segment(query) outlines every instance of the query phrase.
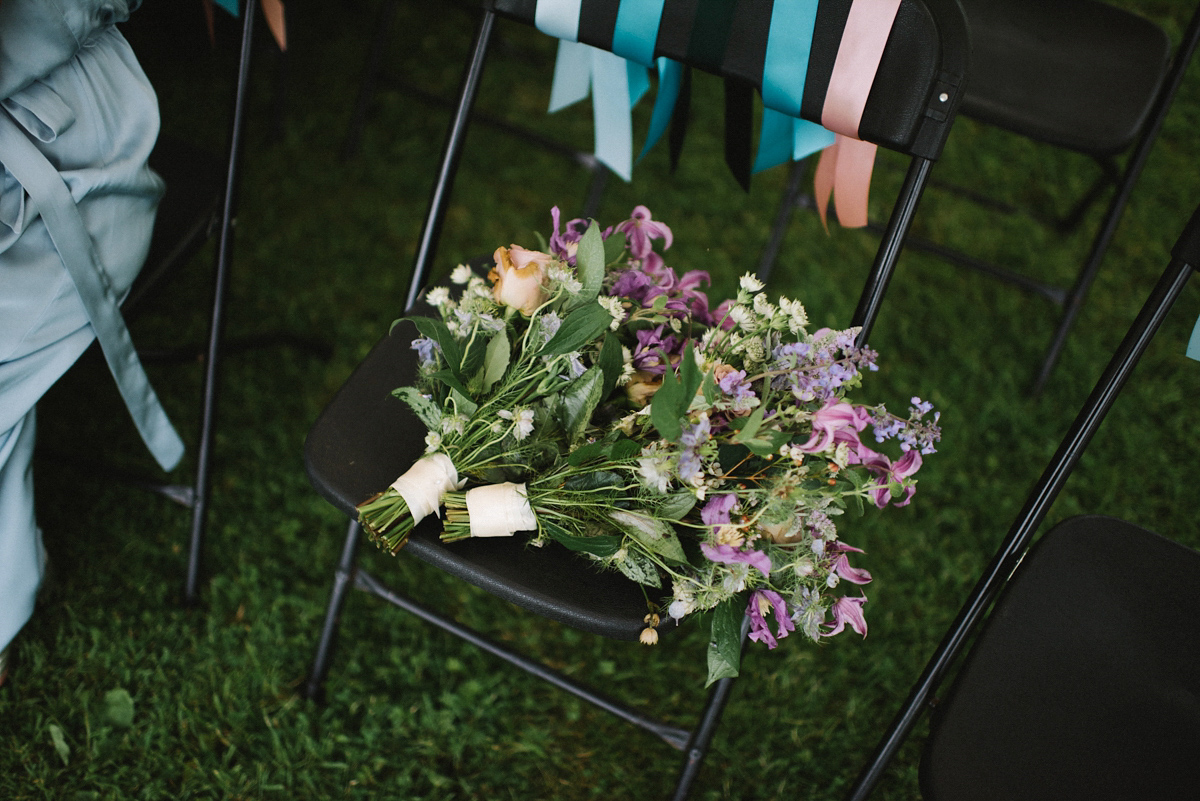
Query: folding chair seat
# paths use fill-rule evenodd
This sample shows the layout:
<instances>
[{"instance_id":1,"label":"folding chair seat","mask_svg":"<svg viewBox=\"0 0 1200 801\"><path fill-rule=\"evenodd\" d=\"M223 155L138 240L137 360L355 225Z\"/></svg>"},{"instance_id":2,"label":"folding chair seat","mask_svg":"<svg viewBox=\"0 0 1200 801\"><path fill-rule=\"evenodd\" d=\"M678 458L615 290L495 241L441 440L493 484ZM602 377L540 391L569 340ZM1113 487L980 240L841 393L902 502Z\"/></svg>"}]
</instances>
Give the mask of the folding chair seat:
<instances>
[{"instance_id":1,"label":"folding chair seat","mask_svg":"<svg viewBox=\"0 0 1200 801\"><path fill-rule=\"evenodd\" d=\"M933 159L937 157L953 117L966 66L965 30L957 4L906 0L900 7L862 117L861 134L868 140L911 156L914 163L892 222L893 233L882 246L853 323L870 327ZM311 429L305 447L306 470L317 491L354 521L358 504L394 479L423 453L425 431L417 419L390 392L413 378L418 362L410 345L416 329L406 322L382 339L349 378ZM646 603L642 588L621 576L600 573L562 548L529 549L520 537L441 543L436 522L430 517L418 524L403 551L502 598L557 622L615 639L636 640L645 627ZM353 521L348 528L325 622L306 686L307 695L320 698L342 605L352 583L439 626L536 675L654 733L687 754L675 797L685 797L694 779L732 685L730 678L717 681L695 729L687 731L651 720L394 592L356 565L361 527ZM415 310L431 266L488 43L497 13L532 24L536 3L500 2L486 4L463 82L460 103L451 125L420 242L406 308ZM723 57L697 59L677 25L659 34L657 53L749 84L761 79L764 40L747 33L757 30L765 38L770 17L741 18L742 13L761 11L740 5L727 26L743 34L729 39ZM819 17L805 97L805 114L818 117L850 3L837 4L838 13ZM611 49L612 27L606 33L580 35L594 46ZM666 13L696 11L688 3L666 3ZM615 3L597 3L612 16L618 8Z\"/></svg>"},{"instance_id":2,"label":"folding chair seat","mask_svg":"<svg viewBox=\"0 0 1200 801\"><path fill-rule=\"evenodd\" d=\"M1011 528L847 798L866 799L927 705L937 703L920 775L927 798L1175 799L1193 795L1200 775L1194 753L1200 734L1199 616L1200 554L1124 521L1098 516L1072 518L1046 534L1031 551L1029 546L1048 511L1123 386L1200 261L1200 207L1196 210L1173 251L1171 261ZM995 600L995 606L942 702L934 702L935 694Z\"/></svg>"}]
</instances>

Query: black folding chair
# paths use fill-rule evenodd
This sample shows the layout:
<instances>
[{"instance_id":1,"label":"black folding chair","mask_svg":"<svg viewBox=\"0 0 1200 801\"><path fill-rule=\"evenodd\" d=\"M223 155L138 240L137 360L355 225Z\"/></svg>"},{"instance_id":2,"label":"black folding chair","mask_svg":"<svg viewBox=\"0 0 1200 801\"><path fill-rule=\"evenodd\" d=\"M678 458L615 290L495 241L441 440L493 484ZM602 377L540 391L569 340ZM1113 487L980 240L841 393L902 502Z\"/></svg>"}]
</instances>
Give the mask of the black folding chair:
<instances>
[{"instance_id":1,"label":"black folding chair","mask_svg":"<svg viewBox=\"0 0 1200 801\"><path fill-rule=\"evenodd\" d=\"M1175 248L1168 266L1001 545L848 796L856 801L867 798L999 593L1004 592L947 696L932 719L933 734L922 767L922 783L931 798L1173 799L1194 796L1200 770L1194 751L1200 735L1200 555L1120 520L1092 517L1072 519L1056 528L1028 555L1029 544L1086 447L1193 271L1200 267L1200 212L1197 208Z\"/></svg>"},{"instance_id":2,"label":"black folding chair","mask_svg":"<svg viewBox=\"0 0 1200 801\"><path fill-rule=\"evenodd\" d=\"M855 324L870 328L926 177L951 124L966 66L965 28L957 4L930 0L905 0L900 9L863 117L862 134L869 140L913 157L909 178L855 316ZM416 357L410 346L415 331L406 323L384 338L350 377L310 431L305 450L306 470L319 493L354 520L357 504L391 482L424 452L424 428L390 393L416 374ZM645 626L646 602L641 587L616 574L597 572L563 548L529 549L519 537L442 543L432 518L418 525L404 551L514 604L566 625L614 639L637 640ZM306 686L309 697L320 697L341 609L351 583L405 609L519 667L652 732L687 754L674 797L684 798L694 780L732 686L729 678L716 683L695 729L689 731L657 722L423 607L388 588L356 565L360 528L355 521L349 527L334 581L325 624ZM407 308L414 308L428 276L491 33L498 13L532 23L534 2L497 2L486 5L477 35L418 248ZM745 66L757 57L760 71L763 41L731 38L722 61L696 61L677 25L658 37L658 53L747 83L759 80ZM806 91L820 95L813 101L818 115L825 88L816 75L828 81L849 4L840 4L836 12L819 17ZM747 31L748 19L733 18L729 27ZM603 36L591 31L588 43L604 47ZM674 13L687 9L688 3L666 4ZM754 10L740 3L737 14Z\"/></svg>"},{"instance_id":3,"label":"black folding chair","mask_svg":"<svg viewBox=\"0 0 1200 801\"><path fill-rule=\"evenodd\" d=\"M1033 394L1042 392L1094 280L1200 38L1200 6L1195 13L1173 54L1170 39L1158 25L1139 15L1097 0L960 0L966 15L972 48L970 78L959 114L1035 141L1088 156L1099 165L1102 174L1064 216L1042 221L1063 234L1077 229L1094 204L1112 192L1086 256L1070 286L1062 286L1031 275L1029 269L1012 269L918 236L908 237L907 246L1015 285L1048 299L1062 308L1060 320L1033 383ZM812 202L800 184L804 165L796 164L760 265L759 275L765 279L775 262L792 209ZM947 186L955 194L1005 212L1018 211L980 192L963 186Z\"/></svg>"}]
</instances>

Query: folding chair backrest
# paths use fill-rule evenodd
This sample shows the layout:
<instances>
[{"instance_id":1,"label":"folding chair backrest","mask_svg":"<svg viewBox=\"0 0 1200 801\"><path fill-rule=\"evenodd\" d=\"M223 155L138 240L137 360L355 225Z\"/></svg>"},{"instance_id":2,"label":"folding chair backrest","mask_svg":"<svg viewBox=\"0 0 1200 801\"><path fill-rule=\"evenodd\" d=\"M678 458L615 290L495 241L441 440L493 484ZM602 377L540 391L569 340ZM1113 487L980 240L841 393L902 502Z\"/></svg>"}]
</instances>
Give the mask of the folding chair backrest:
<instances>
[{"instance_id":1,"label":"folding chair backrest","mask_svg":"<svg viewBox=\"0 0 1200 801\"><path fill-rule=\"evenodd\" d=\"M1200 634L1200 553L1111 516L1082 516L1065 521L1050 532L1031 550L1005 589L952 686L932 718L932 731L921 765L922 796L930 801L1009 799L1176 799L1192 796L1200 785Z\"/></svg>"},{"instance_id":2,"label":"folding chair backrest","mask_svg":"<svg viewBox=\"0 0 1200 801\"><path fill-rule=\"evenodd\" d=\"M800 94L800 118L820 124L852 7L857 7L857 19L890 8L896 12L854 131L837 131L914 157L851 325L861 326L860 343L867 338L933 161L939 156L953 119L966 81L968 47L965 21L956 0L821 0L781 0L749 3L730 0L665 0L641 5L662 6L653 55L720 75L748 87L762 88L768 51L796 46L773 35L773 13L793 13L783 3L816 10L809 55L803 88L792 87L787 93L792 104ZM429 274L492 24L496 13L534 26L540 5L572 6L555 0L491 0L485 3L485 14L463 85L459 108L452 123L426 223L420 238L407 306L413 306ZM577 6L579 42L612 51L615 31L622 0L581 0ZM776 108L793 116L796 109Z\"/></svg>"},{"instance_id":3,"label":"folding chair backrest","mask_svg":"<svg viewBox=\"0 0 1200 801\"><path fill-rule=\"evenodd\" d=\"M939 155L958 101L967 62L966 26L953 0L904 0L900 3L863 113L858 137L898 152L934 159ZM654 54L762 89L767 48L790 46L772 38L771 23L777 2L736 3L729 0L664 0ZM801 118L820 123L832 75L853 0L823 0L818 4L803 92ZM614 52L614 35L620 0L586 0L580 4L579 42ZM539 0L493 0L498 14L535 25ZM798 9L810 4L804 0L788 4Z\"/></svg>"}]
</instances>

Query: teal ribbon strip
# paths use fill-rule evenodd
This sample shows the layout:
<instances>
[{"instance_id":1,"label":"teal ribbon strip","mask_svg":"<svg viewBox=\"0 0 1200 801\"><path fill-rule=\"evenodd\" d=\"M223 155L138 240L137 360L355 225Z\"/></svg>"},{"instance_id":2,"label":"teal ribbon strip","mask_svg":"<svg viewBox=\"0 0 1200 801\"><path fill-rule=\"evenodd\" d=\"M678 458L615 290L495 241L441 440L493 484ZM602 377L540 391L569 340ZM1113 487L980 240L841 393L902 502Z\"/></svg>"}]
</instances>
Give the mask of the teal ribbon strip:
<instances>
[{"instance_id":1,"label":"teal ribbon strip","mask_svg":"<svg viewBox=\"0 0 1200 801\"><path fill-rule=\"evenodd\" d=\"M683 77L683 64L664 57L660 57L657 61L658 77L658 87L646 141L637 160L642 159L658 143L670 124L681 89Z\"/></svg>"},{"instance_id":2,"label":"teal ribbon strip","mask_svg":"<svg viewBox=\"0 0 1200 801\"><path fill-rule=\"evenodd\" d=\"M214 3L235 17L239 15L239 4L240 0L213 0Z\"/></svg>"},{"instance_id":3,"label":"teal ribbon strip","mask_svg":"<svg viewBox=\"0 0 1200 801\"><path fill-rule=\"evenodd\" d=\"M110 284L101 268L91 239L68 188L57 171L15 124L0 119L0 153L4 153L4 165L36 203L51 239L78 292L103 353L124 400L145 443L164 470L174 469L182 457L185 446L167 417L138 357Z\"/></svg>"},{"instance_id":4,"label":"teal ribbon strip","mask_svg":"<svg viewBox=\"0 0 1200 801\"><path fill-rule=\"evenodd\" d=\"M800 118L801 108L818 6L818 0L774 0L769 37L765 55L762 88L764 109L759 146L753 169L758 172L793 159L800 160L832 144L836 136L818 124Z\"/></svg>"},{"instance_id":5,"label":"teal ribbon strip","mask_svg":"<svg viewBox=\"0 0 1200 801\"><path fill-rule=\"evenodd\" d=\"M1200 361L1200 319L1198 319L1190 338L1186 351L1186 355L1190 358Z\"/></svg>"},{"instance_id":6,"label":"teal ribbon strip","mask_svg":"<svg viewBox=\"0 0 1200 801\"><path fill-rule=\"evenodd\" d=\"M614 32L612 53L577 43L581 0L539 0L535 12L535 26L542 32L560 38L549 107L552 113L592 95L595 132L595 156L626 181L631 179L633 160L632 109L651 87L646 67L656 65L653 56L664 0L623 0L619 8ZM660 88L652 116L650 136L641 156L656 143L666 129L678 93L680 68L659 63Z\"/></svg>"}]
</instances>

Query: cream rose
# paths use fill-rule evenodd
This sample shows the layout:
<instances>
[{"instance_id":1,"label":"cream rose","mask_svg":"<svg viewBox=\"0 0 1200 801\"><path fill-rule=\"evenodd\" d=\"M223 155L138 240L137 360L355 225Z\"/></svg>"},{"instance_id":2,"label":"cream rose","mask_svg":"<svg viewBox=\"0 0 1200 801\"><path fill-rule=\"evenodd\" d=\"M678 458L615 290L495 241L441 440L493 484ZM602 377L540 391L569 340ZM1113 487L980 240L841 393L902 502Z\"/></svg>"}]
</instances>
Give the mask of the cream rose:
<instances>
[{"instance_id":1,"label":"cream rose","mask_svg":"<svg viewBox=\"0 0 1200 801\"><path fill-rule=\"evenodd\" d=\"M528 250L514 244L507 248L499 247L494 254L495 267L491 270L488 277L493 283L493 294L497 303L516 309L528 316L544 303L548 297L544 287L547 266L553 257L545 253Z\"/></svg>"}]
</instances>

